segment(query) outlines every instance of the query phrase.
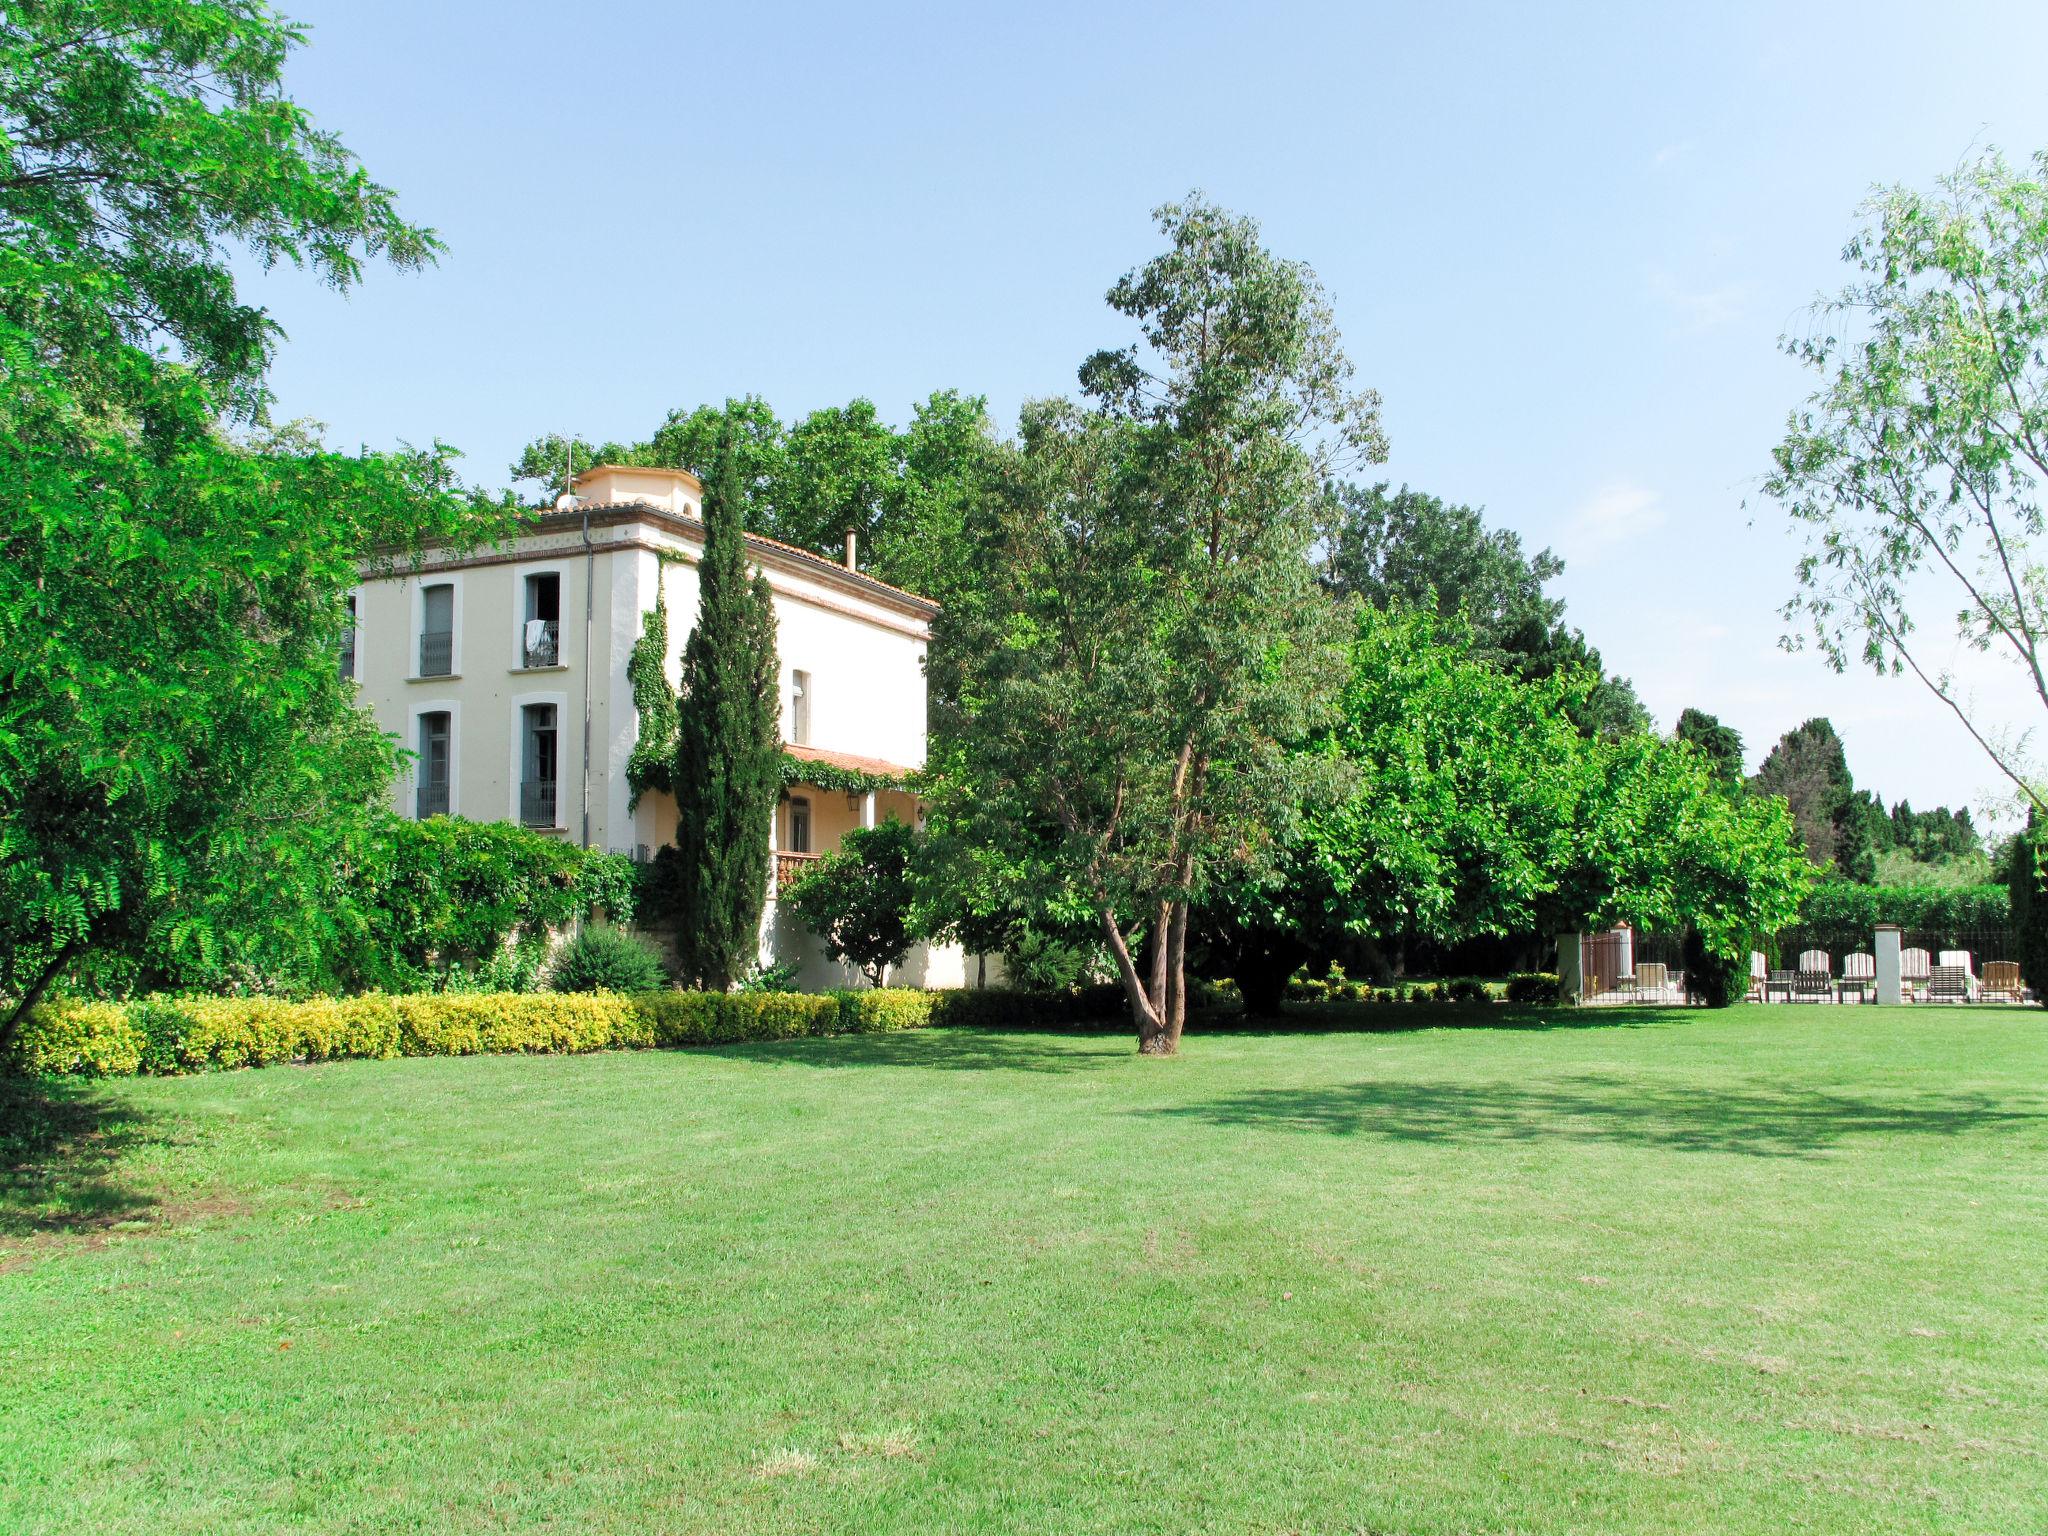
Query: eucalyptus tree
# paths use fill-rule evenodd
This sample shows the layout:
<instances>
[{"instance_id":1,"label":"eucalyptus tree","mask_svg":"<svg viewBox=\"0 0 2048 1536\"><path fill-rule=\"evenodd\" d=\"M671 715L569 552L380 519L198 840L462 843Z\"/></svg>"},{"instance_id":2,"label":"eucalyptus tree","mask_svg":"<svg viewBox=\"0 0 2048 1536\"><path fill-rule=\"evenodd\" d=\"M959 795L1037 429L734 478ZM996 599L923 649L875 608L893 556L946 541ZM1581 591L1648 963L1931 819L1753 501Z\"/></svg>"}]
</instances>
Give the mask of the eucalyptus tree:
<instances>
[{"instance_id":1,"label":"eucalyptus tree","mask_svg":"<svg viewBox=\"0 0 2048 1536\"><path fill-rule=\"evenodd\" d=\"M1795 595L1785 608L1789 648L1811 642L1837 671L1859 661L1886 675L1912 674L1942 703L2036 812L2048 807L2027 757L2027 735L2048 708L2048 569L2041 556L2043 478L2048 475L2048 152L2018 171L1991 151L1939 181L1932 194L1897 186L1872 195L1844 255L1858 274L1838 295L1815 306L1812 334L1785 342L1786 351L1825 379L1791 419L1764 487L1807 538ZM1943 656L1957 639L2016 667L2032 697L2026 719L1998 720L1976 702ZM1923 632L1913 612L1931 602L1955 617L1950 637Z\"/></svg>"},{"instance_id":2,"label":"eucalyptus tree","mask_svg":"<svg viewBox=\"0 0 2048 1536\"><path fill-rule=\"evenodd\" d=\"M1138 341L1091 357L1080 370L1087 403L1043 402L1028 408L996 494L970 516L965 541L983 581L945 608L935 626L932 666L937 729L955 744L963 779L943 808L950 818L999 825L1050 823L1060 834L1051 872L1085 893L1124 987L1145 1054L1176 1051L1186 1016L1188 912L1220 877L1267 861L1317 765L1288 750L1325 716L1342 676L1342 612L1317 593L1311 556L1324 531L1322 485L1354 464L1385 457L1377 395L1356 389L1325 294L1310 268L1268 252L1255 225L1194 196L1156 211L1169 249L1111 287L1109 305L1138 325Z\"/></svg>"}]
</instances>

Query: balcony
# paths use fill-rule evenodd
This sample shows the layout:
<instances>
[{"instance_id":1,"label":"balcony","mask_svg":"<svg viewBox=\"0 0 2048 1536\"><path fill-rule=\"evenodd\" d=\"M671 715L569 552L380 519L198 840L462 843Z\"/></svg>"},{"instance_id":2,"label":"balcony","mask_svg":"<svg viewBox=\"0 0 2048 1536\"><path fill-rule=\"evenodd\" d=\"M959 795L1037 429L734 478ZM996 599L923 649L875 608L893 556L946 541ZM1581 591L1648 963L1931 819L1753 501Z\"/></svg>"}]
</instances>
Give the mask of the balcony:
<instances>
[{"instance_id":1,"label":"balcony","mask_svg":"<svg viewBox=\"0 0 2048 1536\"><path fill-rule=\"evenodd\" d=\"M521 663L522 668L551 668L559 665L559 620L527 620L522 634Z\"/></svg>"},{"instance_id":2,"label":"balcony","mask_svg":"<svg viewBox=\"0 0 2048 1536\"><path fill-rule=\"evenodd\" d=\"M419 677L443 677L452 675L453 631L426 631L421 634Z\"/></svg>"},{"instance_id":3,"label":"balcony","mask_svg":"<svg viewBox=\"0 0 2048 1536\"><path fill-rule=\"evenodd\" d=\"M816 854L779 851L775 854L775 892L779 896L816 865L820 856Z\"/></svg>"},{"instance_id":4,"label":"balcony","mask_svg":"<svg viewBox=\"0 0 2048 1536\"><path fill-rule=\"evenodd\" d=\"M535 828L556 828L559 824L557 817L558 808L557 783L552 780L538 781L522 781L519 788L519 805L520 821L523 826Z\"/></svg>"},{"instance_id":5,"label":"balcony","mask_svg":"<svg viewBox=\"0 0 2048 1536\"><path fill-rule=\"evenodd\" d=\"M446 815L449 810L449 785L445 782L422 781L416 789L416 815L420 820L437 815Z\"/></svg>"}]
</instances>

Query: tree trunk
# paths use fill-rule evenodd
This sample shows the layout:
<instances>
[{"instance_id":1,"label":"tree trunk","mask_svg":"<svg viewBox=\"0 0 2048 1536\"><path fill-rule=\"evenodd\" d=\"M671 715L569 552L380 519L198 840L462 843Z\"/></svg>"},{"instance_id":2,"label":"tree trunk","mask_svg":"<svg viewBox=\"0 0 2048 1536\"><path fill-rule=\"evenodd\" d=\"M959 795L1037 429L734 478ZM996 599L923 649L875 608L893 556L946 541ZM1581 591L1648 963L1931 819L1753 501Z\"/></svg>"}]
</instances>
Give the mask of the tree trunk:
<instances>
[{"instance_id":1,"label":"tree trunk","mask_svg":"<svg viewBox=\"0 0 2048 1536\"><path fill-rule=\"evenodd\" d=\"M74 939L62 946L46 965L36 980L20 999L12 1012L0 1027L0 1052L4 1052L11 1043L19 1027L30 1011L40 1000L79 947L78 941Z\"/></svg>"}]
</instances>

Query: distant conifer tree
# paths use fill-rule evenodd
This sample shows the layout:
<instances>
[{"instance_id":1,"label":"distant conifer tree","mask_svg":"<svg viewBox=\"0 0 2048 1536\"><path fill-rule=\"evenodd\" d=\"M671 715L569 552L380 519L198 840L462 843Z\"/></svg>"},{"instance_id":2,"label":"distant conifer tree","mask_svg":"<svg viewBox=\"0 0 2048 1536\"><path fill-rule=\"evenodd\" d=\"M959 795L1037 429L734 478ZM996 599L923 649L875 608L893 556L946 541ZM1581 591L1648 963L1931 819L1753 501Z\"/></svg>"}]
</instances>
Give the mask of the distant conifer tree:
<instances>
[{"instance_id":1,"label":"distant conifer tree","mask_svg":"<svg viewBox=\"0 0 2048 1536\"><path fill-rule=\"evenodd\" d=\"M676 892L677 953L684 978L706 988L725 990L746 974L758 961L758 929L769 883L769 826L780 792L780 734L776 630L769 585L763 573L749 571L743 534L745 511L729 428L719 436L703 503L706 539L699 569L700 609L683 654L673 789L678 805Z\"/></svg>"}]
</instances>

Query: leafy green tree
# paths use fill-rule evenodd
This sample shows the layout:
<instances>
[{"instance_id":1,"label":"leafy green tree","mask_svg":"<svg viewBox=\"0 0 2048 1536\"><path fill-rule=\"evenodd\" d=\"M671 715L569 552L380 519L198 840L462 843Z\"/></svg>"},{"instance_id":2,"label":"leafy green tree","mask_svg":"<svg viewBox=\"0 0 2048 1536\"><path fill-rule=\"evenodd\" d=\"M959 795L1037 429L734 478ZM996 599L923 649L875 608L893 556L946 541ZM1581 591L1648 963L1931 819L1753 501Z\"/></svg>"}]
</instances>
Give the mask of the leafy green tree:
<instances>
[{"instance_id":1,"label":"leafy green tree","mask_svg":"<svg viewBox=\"0 0 2048 1536\"><path fill-rule=\"evenodd\" d=\"M1807 877L1784 807L1772 800L1732 795L1699 753L1644 733L1588 736L1572 723L1572 704L1599 684L1589 672L1525 682L1474 656L1459 630L1426 611L1361 612L1336 720L1303 749L1344 766L1337 796L1305 807L1281 857L1264 876L1228 887L1220 923L1249 1008L1276 1010L1285 976L1309 951L1325 953L1350 940L1380 944L1414 938L1445 944L1530 933L1553 934L1611 921L1694 928L1714 955L1746 958L1749 939L1790 919Z\"/></svg>"},{"instance_id":2,"label":"leafy green tree","mask_svg":"<svg viewBox=\"0 0 2048 1536\"><path fill-rule=\"evenodd\" d=\"M1859 275L1834 299L1817 306L1813 332L1785 343L1785 351L1826 379L1790 420L1764 488L1808 538L1786 619L1804 626L1786 644L1813 643L1838 671L1857 660L1886 675L1910 672L1949 710L2033 808L2048 808L2026 756L2027 722L1993 719L1976 706L1939 659L1946 643L1922 635L1911 610L1941 592L1964 643L2016 665L2042 709L2048 709L2048 563L2041 560L2041 483L2048 470L2048 151L2017 172L1994 151L1941 180L1932 195L1897 186L1872 195L1844 255Z\"/></svg>"},{"instance_id":3,"label":"leafy green tree","mask_svg":"<svg viewBox=\"0 0 2048 1536\"><path fill-rule=\"evenodd\" d=\"M1598 652L1563 619L1565 603L1545 590L1564 570L1564 561L1547 548L1528 556L1513 530L1487 528L1481 510L1404 487L1391 495L1383 482L1371 486L1343 483L1331 487L1333 528L1328 540L1323 580L1335 594L1356 596L1382 610L1395 606L1431 608L1441 617L1463 621L1476 655L1521 677L1540 680L1567 671L1594 671L1602 682L1574 704L1581 728L1613 732L1646 728L1650 721L1627 678L1607 676Z\"/></svg>"},{"instance_id":4,"label":"leafy green tree","mask_svg":"<svg viewBox=\"0 0 2048 1536\"><path fill-rule=\"evenodd\" d=\"M1859 809L1842 742L1829 721L1819 716L1786 733L1767 756L1750 784L1758 793L1783 797L1790 810L1809 860L1820 867L1832 867L1844 878L1868 884L1875 876L1875 853L1871 846L1869 820Z\"/></svg>"},{"instance_id":5,"label":"leafy green tree","mask_svg":"<svg viewBox=\"0 0 2048 1536\"><path fill-rule=\"evenodd\" d=\"M916 407L912 421L899 440L902 468L874 535L864 567L880 579L943 602L976 576L967 563L966 530L971 508L993 495L1002 453L983 398L938 390Z\"/></svg>"},{"instance_id":6,"label":"leafy green tree","mask_svg":"<svg viewBox=\"0 0 2048 1536\"><path fill-rule=\"evenodd\" d=\"M893 818L870 828L850 830L842 839L840 849L822 856L784 898L796 917L824 940L828 959L853 963L873 986L883 986L889 969L901 963L916 937L913 921L917 897L912 867L917 838L912 828Z\"/></svg>"},{"instance_id":7,"label":"leafy green tree","mask_svg":"<svg viewBox=\"0 0 2048 1536\"><path fill-rule=\"evenodd\" d=\"M878 416L872 402L860 397L844 407L826 407L812 412L789 431L787 442L787 465L776 499L774 526L763 530L789 543L823 552L842 551L846 532L855 532L861 550L871 550L886 508L895 500L901 475L898 437Z\"/></svg>"},{"instance_id":8,"label":"leafy green tree","mask_svg":"<svg viewBox=\"0 0 2048 1536\"><path fill-rule=\"evenodd\" d=\"M764 573L747 567L734 433L724 431L705 481L706 540L698 570L700 597L697 619L683 650L677 747L672 782L679 817L674 888L679 968L686 980L712 989L727 990L749 972L759 958L759 926L769 880L769 828L780 791L781 754L776 631L770 590Z\"/></svg>"},{"instance_id":9,"label":"leafy green tree","mask_svg":"<svg viewBox=\"0 0 2048 1536\"><path fill-rule=\"evenodd\" d=\"M1189 913L1221 876L1268 859L1309 765L1287 751L1327 710L1341 655L1337 607L1318 599L1309 556L1320 533L1321 485L1345 464L1384 455L1376 396L1350 390L1351 369L1314 273L1265 250L1255 225L1194 197L1157 212L1170 249L1111 288L1110 305L1139 324L1142 342L1088 359L1080 377L1095 409L1050 401L1028 408L998 494L969 516L969 558L984 579L941 612L932 641L934 712L960 777L939 791L955 824L979 822L994 842L1006 826L1047 822L1061 829L1051 873L1086 894L1118 971L1145 1054L1174 1052L1185 1021Z\"/></svg>"},{"instance_id":10,"label":"leafy green tree","mask_svg":"<svg viewBox=\"0 0 2048 1536\"><path fill-rule=\"evenodd\" d=\"M1741 789L1744 778L1744 744L1740 733L1705 711L1689 707L1679 716L1674 733L1675 739L1693 747L1711 764L1722 781L1731 788Z\"/></svg>"},{"instance_id":11,"label":"leafy green tree","mask_svg":"<svg viewBox=\"0 0 2048 1536\"><path fill-rule=\"evenodd\" d=\"M215 963L243 923L286 922L307 910L391 769L391 751L355 715L333 659L359 554L374 546L408 547L427 537L478 538L496 526L456 493L447 453L329 454L298 432L228 434L261 421L276 323L237 293L231 262L237 250L263 264L287 259L346 291L374 258L417 269L440 248L282 89L282 65L304 35L253 0L105 0L9 8L0 18L0 348L8 370L0 401L0 664L0 988L20 1015L80 951L101 947Z\"/></svg>"},{"instance_id":12,"label":"leafy green tree","mask_svg":"<svg viewBox=\"0 0 2048 1536\"><path fill-rule=\"evenodd\" d=\"M669 629L664 585L657 583L655 606L644 615L642 632L628 657L627 674L638 718L638 734L625 771L632 794L629 810L647 790L666 791L672 789L672 770L676 755L679 712L676 689L668 682Z\"/></svg>"}]
</instances>

